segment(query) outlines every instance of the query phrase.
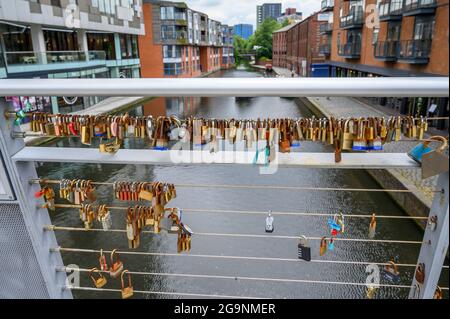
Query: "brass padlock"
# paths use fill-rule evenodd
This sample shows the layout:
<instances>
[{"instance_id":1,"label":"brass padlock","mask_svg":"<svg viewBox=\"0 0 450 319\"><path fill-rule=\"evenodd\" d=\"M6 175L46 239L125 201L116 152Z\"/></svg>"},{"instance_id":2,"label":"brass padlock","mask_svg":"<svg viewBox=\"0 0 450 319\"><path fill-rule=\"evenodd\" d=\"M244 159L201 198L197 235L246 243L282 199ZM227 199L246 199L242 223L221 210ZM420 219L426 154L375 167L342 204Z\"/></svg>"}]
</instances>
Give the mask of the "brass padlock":
<instances>
[{"instance_id":1,"label":"brass padlock","mask_svg":"<svg viewBox=\"0 0 450 319\"><path fill-rule=\"evenodd\" d=\"M103 287L107 284L107 280L103 275L97 268L94 268L90 270L89 275L93 282L95 286L95 287L99 289ZM94 276L95 273L98 276Z\"/></svg>"},{"instance_id":2,"label":"brass padlock","mask_svg":"<svg viewBox=\"0 0 450 319\"><path fill-rule=\"evenodd\" d=\"M423 263L419 263L416 270L415 274L415 278L416 280L419 284L423 284L425 280L425 264Z\"/></svg>"},{"instance_id":3,"label":"brass padlock","mask_svg":"<svg viewBox=\"0 0 450 319\"><path fill-rule=\"evenodd\" d=\"M134 293L134 289L133 288L131 279L131 275L128 270L124 270L121 275L121 287L122 299L127 299L132 297ZM125 274L128 274L128 285L126 288L124 282L124 278L123 278Z\"/></svg>"}]
</instances>

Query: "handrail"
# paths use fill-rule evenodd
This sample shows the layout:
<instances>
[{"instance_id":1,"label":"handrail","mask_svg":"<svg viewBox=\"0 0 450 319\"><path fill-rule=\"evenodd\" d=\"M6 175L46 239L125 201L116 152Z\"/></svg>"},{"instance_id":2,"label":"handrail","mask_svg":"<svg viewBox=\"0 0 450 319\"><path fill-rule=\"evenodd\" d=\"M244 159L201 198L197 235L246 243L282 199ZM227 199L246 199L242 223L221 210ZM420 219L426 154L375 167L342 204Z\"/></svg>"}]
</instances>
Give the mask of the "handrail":
<instances>
[{"instance_id":1,"label":"handrail","mask_svg":"<svg viewBox=\"0 0 450 319\"><path fill-rule=\"evenodd\" d=\"M45 96L170 96L200 96L204 97L217 96L233 96L243 97L247 96L314 97L342 96L363 97L449 97L449 77L440 77L396 78L391 78L248 78L217 78L212 80L208 78L170 79L50 79L8 79L0 80L0 96L26 96L30 95Z\"/></svg>"}]
</instances>

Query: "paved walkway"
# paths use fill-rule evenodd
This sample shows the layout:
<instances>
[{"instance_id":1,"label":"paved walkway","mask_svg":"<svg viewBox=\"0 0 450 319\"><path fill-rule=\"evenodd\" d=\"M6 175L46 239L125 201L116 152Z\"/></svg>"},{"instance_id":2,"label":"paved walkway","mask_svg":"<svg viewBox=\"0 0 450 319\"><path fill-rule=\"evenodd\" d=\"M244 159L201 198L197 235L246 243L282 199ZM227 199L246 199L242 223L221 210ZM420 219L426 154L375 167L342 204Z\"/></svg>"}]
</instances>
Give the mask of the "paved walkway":
<instances>
[{"instance_id":1,"label":"paved walkway","mask_svg":"<svg viewBox=\"0 0 450 319\"><path fill-rule=\"evenodd\" d=\"M291 78L292 76L292 75L291 71L285 68L273 67L273 70L281 77L287 77ZM295 77L298 77L297 73L296 75L295 73Z\"/></svg>"},{"instance_id":2,"label":"paved walkway","mask_svg":"<svg viewBox=\"0 0 450 319\"><path fill-rule=\"evenodd\" d=\"M342 97L334 97L324 98L312 97L307 99L319 110L328 117L368 117L391 116L392 114L385 113L361 101L354 98ZM417 191L416 196L420 198L426 205L431 206L434 194L430 190L435 188L437 184L437 176L423 180L421 179L421 169L388 169L388 171L406 186L407 184L408 188L415 187ZM416 142L402 142L398 143L390 143L385 145L383 152L392 153L407 152L418 143Z\"/></svg>"}]
</instances>

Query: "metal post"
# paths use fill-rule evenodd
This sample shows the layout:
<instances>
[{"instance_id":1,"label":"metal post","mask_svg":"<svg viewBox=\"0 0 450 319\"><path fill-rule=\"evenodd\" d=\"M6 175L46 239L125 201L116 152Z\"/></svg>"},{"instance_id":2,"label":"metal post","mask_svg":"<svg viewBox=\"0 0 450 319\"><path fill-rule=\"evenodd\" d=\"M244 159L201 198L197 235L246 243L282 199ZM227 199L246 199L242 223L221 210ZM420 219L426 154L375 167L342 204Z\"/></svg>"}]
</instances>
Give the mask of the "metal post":
<instances>
[{"instance_id":1,"label":"metal post","mask_svg":"<svg viewBox=\"0 0 450 319\"><path fill-rule=\"evenodd\" d=\"M29 183L30 179L38 178L34 162L23 162L17 163L12 161L12 156L24 147L23 139L12 139L11 134L13 129L20 130L13 125L13 119L6 119L2 113L10 106L0 97L0 148L5 164L8 177L15 195L15 199L8 201L0 201L0 210L2 214L0 218L0 232L7 241L0 241L0 247L5 248L4 255L0 260L0 286L5 289L0 292L0 296L12 298L72 298L71 290L63 290L67 278L66 273L56 272L56 267L64 266L60 253L51 253L49 249L57 246L56 238L53 232L44 231L44 225L51 223L47 209L40 208L44 203L43 199L34 197L35 192L39 191L39 185Z\"/></svg>"},{"instance_id":2,"label":"metal post","mask_svg":"<svg viewBox=\"0 0 450 319\"><path fill-rule=\"evenodd\" d=\"M441 273L442 268L448 248L449 242L449 171L439 176L437 189L443 192L436 194L432 206L429 217L437 216L437 225L434 231L428 225L425 232L421 249L418 260L418 265L422 262L425 266L425 281L421 286L414 276L409 297L411 299L433 299ZM417 284L420 289L417 289Z\"/></svg>"}]
</instances>

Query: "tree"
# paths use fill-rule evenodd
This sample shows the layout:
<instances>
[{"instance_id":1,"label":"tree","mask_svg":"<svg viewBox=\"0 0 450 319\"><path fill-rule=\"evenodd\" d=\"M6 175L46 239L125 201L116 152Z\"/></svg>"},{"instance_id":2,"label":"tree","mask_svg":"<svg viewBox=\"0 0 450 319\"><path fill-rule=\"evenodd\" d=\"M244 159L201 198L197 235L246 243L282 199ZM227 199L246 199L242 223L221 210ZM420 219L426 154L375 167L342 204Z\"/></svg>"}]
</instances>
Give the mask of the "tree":
<instances>
[{"instance_id":1,"label":"tree","mask_svg":"<svg viewBox=\"0 0 450 319\"><path fill-rule=\"evenodd\" d=\"M275 20L270 18L268 18L261 24L253 35L246 40L240 37L236 36L234 38L234 45L236 64L240 64L245 61L242 57L243 54L248 54L253 52L255 47L257 47L256 54L256 58L259 59L263 58L268 59L272 59L272 54L273 40L272 36L273 32L281 28L283 26Z\"/></svg>"},{"instance_id":2,"label":"tree","mask_svg":"<svg viewBox=\"0 0 450 319\"><path fill-rule=\"evenodd\" d=\"M253 45L260 47L257 51L256 55L258 59L264 57L268 59L272 59L272 54L273 40L272 36L273 32L281 28L281 24L279 24L276 20L269 18L264 21L258 28L253 36L253 41L254 41Z\"/></svg>"},{"instance_id":3,"label":"tree","mask_svg":"<svg viewBox=\"0 0 450 319\"><path fill-rule=\"evenodd\" d=\"M281 25L281 27L285 27L289 25L290 25L290 23L289 19L285 18L287 19L284 19Z\"/></svg>"}]
</instances>

